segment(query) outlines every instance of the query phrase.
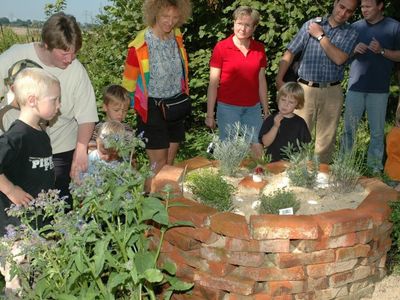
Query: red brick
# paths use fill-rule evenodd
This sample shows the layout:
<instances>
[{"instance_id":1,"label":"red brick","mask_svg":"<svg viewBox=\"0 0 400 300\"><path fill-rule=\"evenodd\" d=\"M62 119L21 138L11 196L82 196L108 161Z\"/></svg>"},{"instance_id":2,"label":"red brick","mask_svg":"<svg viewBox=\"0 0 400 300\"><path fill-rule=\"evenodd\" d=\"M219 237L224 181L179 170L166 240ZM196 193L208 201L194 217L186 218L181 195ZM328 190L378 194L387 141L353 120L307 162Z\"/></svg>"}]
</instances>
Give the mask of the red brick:
<instances>
[{"instance_id":1,"label":"red brick","mask_svg":"<svg viewBox=\"0 0 400 300\"><path fill-rule=\"evenodd\" d=\"M360 231L356 233L358 241L358 243L362 244L366 244L370 242L372 239L374 235L374 231L373 229L369 229L369 230Z\"/></svg>"},{"instance_id":2,"label":"red brick","mask_svg":"<svg viewBox=\"0 0 400 300\"><path fill-rule=\"evenodd\" d=\"M354 233L350 233L335 237L329 237L324 236L317 240L304 240L292 243L297 250L304 252L311 252L318 251L326 249L331 249L343 247L350 247L355 245L358 243L358 239L356 233L352 232Z\"/></svg>"},{"instance_id":3,"label":"red brick","mask_svg":"<svg viewBox=\"0 0 400 300\"><path fill-rule=\"evenodd\" d=\"M255 289L256 282L252 280L243 278L244 277L239 277L232 275L228 275L223 277L217 276L213 276L213 275L201 272L196 272L194 278L195 283L205 287L209 287L214 289L218 289L226 291L232 292L243 295L249 295L253 293Z\"/></svg>"},{"instance_id":4,"label":"red brick","mask_svg":"<svg viewBox=\"0 0 400 300\"><path fill-rule=\"evenodd\" d=\"M308 276L307 283L307 287L308 291L323 290L329 288L329 282L328 277L313 278L309 277Z\"/></svg>"},{"instance_id":5,"label":"red brick","mask_svg":"<svg viewBox=\"0 0 400 300\"><path fill-rule=\"evenodd\" d=\"M295 294L302 293L306 291L306 285L305 281L268 281L266 284L268 293L272 295L273 296L277 296Z\"/></svg>"},{"instance_id":6,"label":"red brick","mask_svg":"<svg viewBox=\"0 0 400 300\"><path fill-rule=\"evenodd\" d=\"M268 182L265 180L260 181L262 182L254 182L251 176L246 176L239 182L238 186L239 190L245 190L243 191L250 190L254 190L258 192L262 191Z\"/></svg>"},{"instance_id":7,"label":"red brick","mask_svg":"<svg viewBox=\"0 0 400 300\"><path fill-rule=\"evenodd\" d=\"M196 169L208 167L212 166L212 162L209 160L203 157L198 156L175 164L176 167L185 168L186 168L187 171L195 170Z\"/></svg>"},{"instance_id":8,"label":"red brick","mask_svg":"<svg viewBox=\"0 0 400 300\"><path fill-rule=\"evenodd\" d=\"M318 239L318 226L313 217L311 216L289 216L267 215L252 215L250 218L250 225L252 230L253 238L257 240L280 239Z\"/></svg>"},{"instance_id":9,"label":"red brick","mask_svg":"<svg viewBox=\"0 0 400 300\"><path fill-rule=\"evenodd\" d=\"M286 170L286 169L289 165L289 163L287 162L282 161L278 161L276 162L270 163L266 165L267 170L274 174L278 174L281 173Z\"/></svg>"},{"instance_id":10,"label":"red brick","mask_svg":"<svg viewBox=\"0 0 400 300\"><path fill-rule=\"evenodd\" d=\"M394 196L392 192L383 193L376 191L372 191L357 208L359 212L369 216L371 220L375 225L379 225L385 221L389 218L391 212L390 208L388 204Z\"/></svg>"},{"instance_id":11,"label":"red brick","mask_svg":"<svg viewBox=\"0 0 400 300\"><path fill-rule=\"evenodd\" d=\"M290 246L290 242L288 239L264 240L260 241L254 240L249 240L249 241L231 238L226 238L225 249L232 251L260 252L267 252L271 253L280 252L289 252Z\"/></svg>"},{"instance_id":12,"label":"red brick","mask_svg":"<svg viewBox=\"0 0 400 300\"><path fill-rule=\"evenodd\" d=\"M211 261L205 261L207 268L203 269L203 268L200 269L201 271L208 272L216 276L224 276L230 273L237 268L233 265L232 264L219 262Z\"/></svg>"},{"instance_id":13,"label":"red brick","mask_svg":"<svg viewBox=\"0 0 400 300\"><path fill-rule=\"evenodd\" d=\"M371 229L373 225L372 221L370 219L369 215L359 213L358 210L346 209L342 209L342 210L323 213L315 216L318 224L324 233L326 235L330 237L339 236L345 234L364 230Z\"/></svg>"},{"instance_id":14,"label":"red brick","mask_svg":"<svg viewBox=\"0 0 400 300\"><path fill-rule=\"evenodd\" d=\"M342 286L348 283L355 282L362 279L366 278L371 275L371 268L367 266L360 266L355 269L350 271L345 272L332 275L329 280L331 288L332 287L337 287Z\"/></svg>"},{"instance_id":15,"label":"red brick","mask_svg":"<svg viewBox=\"0 0 400 300\"><path fill-rule=\"evenodd\" d=\"M241 276L245 276L256 281L294 281L305 280L305 276L304 269L298 265L297 267L281 269L274 267L260 267L256 268L250 267L238 267L233 273Z\"/></svg>"},{"instance_id":16,"label":"red brick","mask_svg":"<svg viewBox=\"0 0 400 300\"><path fill-rule=\"evenodd\" d=\"M178 197L182 196L182 190L181 185L183 178L184 169L169 165L165 165L154 177L151 181L151 193L160 193L175 197L178 196ZM167 188L168 192L166 190Z\"/></svg>"},{"instance_id":17,"label":"red brick","mask_svg":"<svg viewBox=\"0 0 400 300\"><path fill-rule=\"evenodd\" d=\"M169 208L168 211L169 215L175 220L192 222L194 226L199 227L204 227L206 223L207 225L209 218L214 214L219 212L216 209L200 204L194 201L183 198L178 198L180 199L175 199L170 201L170 205L179 204L184 206L174 206Z\"/></svg>"},{"instance_id":18,"label":"red brick","mask_svg":"<svg viewBox=\"0 0 400 300\"><path fill-rule=\"evenodd\" d=\"M198 249L201 247L201 243L190 237L175 231L168 230L164 235L164 239L174 245L183 250L187 250Z\"/></svg>"},{"instance_id":19,"label":"red brick","mask_svg":"<svg viewBox=\"0 0 400 300\"><path fill-rule=\"evenodd\" d=\"M357 263L358 259L354 259L352 260L344 261L340 262L328 263L309 265L306 267L308 276L312 278L318 278L328 276L333 274L340 273L347 271L352 270Z\"/></svg>"},{"instance_id":20,"label":"red brick","mask_svg":"<svg viewBox=\"0 0 400 300\"><path fill-rule=\"evenodd\" d=\"M168 230L173 232L175 231L184 235L192 237L194 239L203 243L209 244L214 242L219 238L217 234L216 234L208 228L204 227L193 227L183 226L181 227L175 227Z\"/></svg>"},{"instance_id":21,"label":"red brick","mask_svg":"<svg viewBox=\"0 0 400 300\"><path fill-rule=\"evenodd\" d=\"M200 250L202 258L212 261L224 262L236 265L257 267L263 264L265 260L265 254L263 253L238 252L234 252L219 248L209 247L205 247Z\"/></svg>"},{"instance_id":22,"label":"red brick","mask_svg":"<svg viewBox=\"0 0 400 300\"><path fill-rule=\"evenodd\" d=\"M332 262L335 260L335 254L334 250L322 250L317 252L305 253L280 253L276 254L275 261L276 265L280 268L286 268L290 267L297 266L312 264Z\"/></svg>"},{"instance_id":23,"label":"red brick","mask_svg":"<svg viewBox=\"0 0 400 300\"><path fill-rule=\"evenodd\" d=\"M210 228L215 232L224 235L228 237L232 237L237 239L250 240L250 234L247 222L244 216L228 212L221 212L223 213L218 213L211 216L210 221Z\"/></svg>"},{"instance_id":24,"label":"red brick","mask_svg":"<svg viewBox=\"0 0 400 300\"><path fill-rule=\"evenodd\" d=\"M367 257L369 252L371 248L370 245L365 245L359 244L353 247L342 248L338 248L336 251L336 260L339 261L349 260L354 258L363 257Z\"/></svg>"},{"instance_id":25,"label":"red brick","mask_svg":"<svg viewBox=\"0 0 400 300\"><path fill-rule=\"evenodd\" d=\"M315 292L308 292L306 293L302 293L294 295L294 299L297 300L317 300L316 295L315 297Z\"/></svg>"}]
</instances>

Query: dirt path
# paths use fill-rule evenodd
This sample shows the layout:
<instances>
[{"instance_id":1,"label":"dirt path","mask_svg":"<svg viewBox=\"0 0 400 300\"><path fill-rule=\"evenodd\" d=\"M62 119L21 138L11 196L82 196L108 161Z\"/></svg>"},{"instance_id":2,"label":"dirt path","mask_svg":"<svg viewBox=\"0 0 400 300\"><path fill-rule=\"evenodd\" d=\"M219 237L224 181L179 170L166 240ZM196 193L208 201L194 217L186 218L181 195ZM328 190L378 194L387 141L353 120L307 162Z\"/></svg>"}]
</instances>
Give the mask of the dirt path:
<instances>
[{"instance_id":1,"label":"dirt path","mask_svg":"<svg viewBox=\"0 0 400 300\"><path fill-rule=\"evenodd\" d=\"M363 298L363 300L371 299L374 300L399 300L400 298L400 275L393 275L393 274L386 277L375 285L375 290L372 296L372 298Z\"/></svg>"}]
</instances>

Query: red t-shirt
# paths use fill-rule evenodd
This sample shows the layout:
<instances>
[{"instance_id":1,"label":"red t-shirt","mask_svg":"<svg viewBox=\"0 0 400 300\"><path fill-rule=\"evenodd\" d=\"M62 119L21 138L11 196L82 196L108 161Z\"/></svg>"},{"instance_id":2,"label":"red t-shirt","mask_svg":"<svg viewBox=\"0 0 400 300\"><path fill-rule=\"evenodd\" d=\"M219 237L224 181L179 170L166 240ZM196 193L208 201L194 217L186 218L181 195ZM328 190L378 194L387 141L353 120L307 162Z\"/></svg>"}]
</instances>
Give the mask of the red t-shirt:
<instances>
[{"instance_id":1,"label":"red t-shirt","mask_svg":"<svg viewBox=\"0 0 400 300\"><path fill-rule=\"evenodd\" d=\"M253 106L260 102L259 93L259 79L258 79L260 68L267 67L267 58L265 52L264 45L257 41L251 39L249 50L246 57L234 44L233 39L233 34L231 36L217 43L213 51L209 66L221 69L220 81L217 94L217 100L227 104L241 106Z\"/></svg>"}]
</instances>

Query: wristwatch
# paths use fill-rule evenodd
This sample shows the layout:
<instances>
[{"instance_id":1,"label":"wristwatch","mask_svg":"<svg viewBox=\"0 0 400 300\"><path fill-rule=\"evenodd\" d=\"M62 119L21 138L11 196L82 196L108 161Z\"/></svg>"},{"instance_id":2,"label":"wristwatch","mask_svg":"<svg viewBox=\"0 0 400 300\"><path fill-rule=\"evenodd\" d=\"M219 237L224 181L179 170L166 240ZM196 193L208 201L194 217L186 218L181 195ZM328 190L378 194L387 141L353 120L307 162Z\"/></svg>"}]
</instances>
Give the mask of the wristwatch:
<instances>
[{"instance_id":1,"label":"wristwatch","mask_svg":"<svg viewBox=\"0 0 400 300\"><path fill-rule=\"evenodd\" d=\"M381 55L383 56L385 54L385 50L383 47L380 52Z\"/></svg>"},{"instance_id":2,"label":"wristwatch","mask_svg":"<svg viewBox=\"0 0 400 300\"><path fill-rule=\"evenodd\" d=\"M321 35L317 37L317 40L320 41L325 37L325 35L323 32Z\"/></svg>"}]
</instances>

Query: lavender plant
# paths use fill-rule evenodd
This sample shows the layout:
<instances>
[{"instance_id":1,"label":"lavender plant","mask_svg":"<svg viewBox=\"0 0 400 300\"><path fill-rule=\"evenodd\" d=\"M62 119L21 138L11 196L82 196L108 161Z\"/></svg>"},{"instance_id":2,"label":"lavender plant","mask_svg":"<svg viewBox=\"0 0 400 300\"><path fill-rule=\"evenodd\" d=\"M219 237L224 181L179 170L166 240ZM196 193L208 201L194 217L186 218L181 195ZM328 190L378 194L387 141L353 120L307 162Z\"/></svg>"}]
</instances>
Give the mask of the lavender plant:
<instances>
[{"instance_id":1,"label":"lavender plant","mask_svg":"<svg viewBox=\"0 0 400 300\"><path fill-rule=\"evenodd\" d=\"M230 176L234 175L243 159L249 154L249 146L251 141L254 134L254 130L250 129L246 126L241 125L241 124L237 122L232 125L228 125L228 135L227 139L222 141L216 136L213 137L214 149L213 154L214 158L220 161L220 171L222 175Z\"/></svg>"},{"instance_id":2,"label":"lavender plant","mask_svg":"<svg viewBox=\"0 0 400 300\"><path fill-rule=\"evenodd\" d=\"M142 192L145 178L148 174L147 167L137 170L131 167L130 159L132 155L120 155L125 158L123 162L111 166L100 163L96 165L94 174L82 176L80 184L72 184L71 189L75 205L74 211L64 214L65 204L56 191L42 192L27 208L12 206L8 213L19 218L22 225L15 227L9 227L8 234L3 240L3 254L8 254L6 259L12 266L12 273L20 278L22 288L20 296L24 299L156 299L156 292L165 284L164 299L169 299L175 291L185 291L191 288L192 284L180 281L175 276L176 266L168 262L159 265L158 259L164 234L170 228L179 224L170 224L168 217L169 201L144 196ZM141 144L138 140L116 137L111 140L116 148L130 150ZM27 262L23 264L16 264L9 248L17 242ZM38 229L31 224L43 217L46 224ZM154 229L153 225L157 226L158 236L148 234Z\"/></svg>"}]
</instances>

